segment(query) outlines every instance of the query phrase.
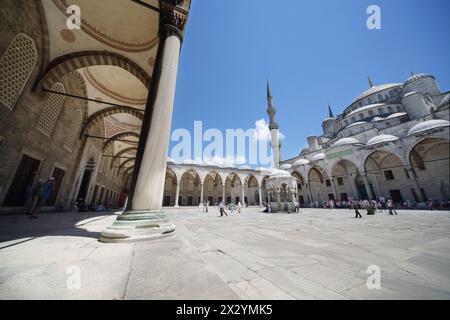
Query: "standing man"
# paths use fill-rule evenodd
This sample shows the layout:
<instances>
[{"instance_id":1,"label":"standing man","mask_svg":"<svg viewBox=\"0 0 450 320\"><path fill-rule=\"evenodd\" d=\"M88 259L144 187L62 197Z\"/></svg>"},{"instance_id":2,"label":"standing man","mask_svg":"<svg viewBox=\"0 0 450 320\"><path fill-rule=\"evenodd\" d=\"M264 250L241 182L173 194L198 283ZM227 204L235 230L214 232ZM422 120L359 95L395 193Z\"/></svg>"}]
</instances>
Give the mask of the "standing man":
<instances>
[{"instance_id":1,"label":"standing man","mask_svg":"<svg viewBox=\"0 0 450 320\"><path fill-rule=\"evenodd\" d=\"M221 201L219 205L220 214L221 214L220 216L222 217L224 213L227 217L228 215L225 210L225 205L224 201Z\"/></svg>"}]
</instances>

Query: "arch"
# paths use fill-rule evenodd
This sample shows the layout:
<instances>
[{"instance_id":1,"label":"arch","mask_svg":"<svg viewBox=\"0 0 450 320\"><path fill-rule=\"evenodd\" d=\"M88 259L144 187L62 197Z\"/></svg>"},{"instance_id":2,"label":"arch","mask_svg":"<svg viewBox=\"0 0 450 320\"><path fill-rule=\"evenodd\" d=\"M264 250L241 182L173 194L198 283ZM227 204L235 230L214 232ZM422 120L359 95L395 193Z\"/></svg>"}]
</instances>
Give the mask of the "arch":
<instances>
[{"instance_id":1,"label":"arch","mask_svg":"<svg viewBox=\"0 0 450 320\"><path fill-rule=\"evenodd\" d=\"M181 198L181 203L178 205L185 206L196 206L199 204L201 196L201 180L200 175L197 171L193 169L189 169L184 172L183 173L180 178L179 193L179 198Z\"/></svg>"},{"instance_id":2,"label":"arch","mask_svg":"<svg viewBox=\"0 0 450 320\"><path fill-rule=\"evenodd\" d=\"M118 159L123 155L128 154L126 153L131 153L132 151L136 151L137 153L138 148L136 147L131 147L124 149L120 151L116 154L114 156L111 161L110 167L112 168L112 167L117 159Z\"/></svg>"},{"instance_id":3,"label":"arch","mask_svg":"<svg viewBox=\"0 0 450 320\"><path fill-rule=\"evenodd\" d=\"M118 168L118 172L119 172L123 169L127 170L126 169L129 167L125 167L125 165L136 160L136 158L131 158L129 159L124 160L126 161L121 162Z\"/></svg>"},{"instance_id":4,"label":"arch","mask_svg":"<svg viewBox=\"0 0 450 320\"><path fill-rule=\"evenodd\" d=\"M387 199L391 198L395 203L403 203L403 201L412 198L411 188L414 188L414 178L408 172L402 157L392 152L381 149L369 153L364 161L364 170L370 182L371 180L374 187L372 191L377 196ZM414 192L420 192L418 189Z\"/></svg>"},{"instance_id":5,"label":"arch","mask_svg":"<svg viewBox=\"0 0 450 320\"><path fill-rule=\"evenodd\" d=\"M18 33L14 38L4 53L0 58L0 103L9 109L13 110L27 83L38 61L38 54L35 42L31 37L23 33Z\"/></svg>"},{"instance_id":6,"label":"arch","mask_svg":"<svg viewBox=\"0 0 450 320\"><path fill-rule=\"evenodd\" d=\"M123 177L127 177L132 174L132 173L134 169L134 165L133 165L129 167L125 170L123 175L125 176Z\"/></svg>"},{"instance_id":7,"label":"arch","mask_svg":"<svg viewBox=\"0 0 450 320\"><path fill-rule=\"evenodd\" d=\"M324 193L327 191L324 187L325 178L328 176L325 169L318 165L313 165L309 170L307 175L307 179L309 184L309 193L310 203L315 203L315 206L322 206L324 201L328 200L328 196Z\"/></svg>"},{"instance_id":8,"label":"arch","mask_svg":"<svg viewBox=\"0 0 450 320\"><path fill-rule=\"evenodd\" d=\"M203 183L204 189L204 200L209 202L211 205L215 205L219 203L223 198L223 187L225 183L223 176L223 172L222 174L214 170L213 170L206 173L204 177Z\"/></svg>"},{"instance_id":9,"label":"arch","mask_svg":"<svg viewBox=\"0 0 450 320\"><path fill-rule=\"evenodd\" d=\"M38 86L46 88L51 87L53 83L58 82L66 74L85 67L100 65L108 65L121 67L135 76L149 89L150 88L151 78L145 70L133 61L117 53L106 51L82 51L64 55L54 59L49 65L43 75L38 81Z\"/></svg>"},{"instance_id":10,"label":"arch","mask_svg":"<svg viewBox=\"0 0 450 320\"><path fill-rule=\"evenodd\" d=\"M178 202L176 198L176 192L177 184L179 180L177 174L174 170L170 168L166 168L163 199L163 206L173 206L177 204L178 204Z\"/></svg>"},{"instance_id":11,"label":"arch","mask_svg":"<svg viewBox=\"0 0 450 320\"><path fill-rule=\"evenodd\" d=\"M137 109L125 106L121 106L123 107L111 107L103 109L93 114L87 119L82 131L81 131L80 135L87 131L93 127L100 121L104 118L115 114L123 113L127 113L132 115L142 121L144 115L143 111L137 110Z\"/></svg>"},{"instance_id":12,"label":"arch","mask_svg":"<svg viewBox=\"0 0 450 320\"><path fill-rule=\"evenodd\" d=\"M372 185L366 186L365 181L361 174L361 171L358 167L356 163L350 160L346 159L340 159L339 161L335 162L331 169L331 176L332 182L335 186L337 200L348 201L350 196L354 199L363 200L368 200L373 193L369 193L373 189ZM367 187L371 188L371 190L367 190Z\"/></svg>"},{"instance_id":13,"label":"arch","mask_svg":"<svg viewBox=\"0 0 450 320\"><path fill-rule=\"evenodd\" d=\"M133 131L125 131L116 134L110 137L104 142L102 150L105 152L107 148L117 140L118 140L129 137L134 137L139 139L140 137L141 136L137 133Z\"/></svg>"},{"instance_id":14,"label":"arch","mask_svg":"<svg viewBox=\"0 0 450 320\"><path fill-rule=\"evenodd\" d=\"M416 194L412 194L416 201L431 199L436 200L446 200L450 199L450 183L449 179L450 173L450 140L443 138L439 138L429 137L416 142L410 152L409 159L412 170L411 174L417 179L418 184L421 189ZM418 194L423 198L419 199Z\"/></svg>"}]
</instances>

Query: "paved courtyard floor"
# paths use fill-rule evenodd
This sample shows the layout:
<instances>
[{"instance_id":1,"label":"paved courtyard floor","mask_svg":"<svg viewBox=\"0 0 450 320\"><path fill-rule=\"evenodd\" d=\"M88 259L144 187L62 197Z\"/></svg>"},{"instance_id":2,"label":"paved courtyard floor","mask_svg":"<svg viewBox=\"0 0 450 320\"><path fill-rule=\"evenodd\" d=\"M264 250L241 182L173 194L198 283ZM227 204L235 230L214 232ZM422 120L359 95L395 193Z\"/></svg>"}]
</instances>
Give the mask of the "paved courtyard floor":
<instances>
[{"instance_id":1,"label":"paved courtyard floor","mask_svg":"<svg viewBox=\"0 0 450 320\"><path fill-rule=\"evenodd\" d=\"M34 221L26 216L0 216L0 299L450 299L450 212L424 211L399 211L399 216L388 216L386 212L372 216L363 215L363 219L354 219L351 210L303 209L301 214L262 214L258 208L248 208L241 214L219 218L217 209L213 208L208 214L202 214L196 208L166 209L170 218L177 226L176 234L168 238L147 243L125 244L102 244L97 241L101 230L115 221L114 215L64 213L44 214ZM381 289L368 290L366 283L368 278L367 269L371 264L381 268ZM79 273L81 287L77 290L74 280Z\"/></svg>"}]
</instances>

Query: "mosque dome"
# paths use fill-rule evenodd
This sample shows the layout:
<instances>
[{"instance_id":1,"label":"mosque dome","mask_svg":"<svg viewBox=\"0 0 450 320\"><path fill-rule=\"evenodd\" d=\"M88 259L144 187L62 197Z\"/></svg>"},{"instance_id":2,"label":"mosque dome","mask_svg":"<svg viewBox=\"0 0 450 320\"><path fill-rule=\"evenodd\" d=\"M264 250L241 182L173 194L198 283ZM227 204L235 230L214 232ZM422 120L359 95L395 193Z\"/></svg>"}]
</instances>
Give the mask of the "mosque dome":
<instances>
[{"instance_id":1,"label":"mosque dome","mask_svg":"<svg viewBox=\"0 0 450 320\"><path fill-rule=\"evenodd\" d=\"M367 146L372 146L377 145L383 143L391 142L396 141L399 139L397 136L389 135L379 135L372 138L367 142Z\"/></svg>"},{"instance_id":2,"label":"mosque dome","mask_svg":"<svg viewBox=\"0 0 450 320\"><path fill-rule=\"evenodd\" d=\"M309 153L310 151L311 150L307 147L305 147L301 150L300 155L306 154L304 153Z\"/></svg>"},{"instance_id":3,"label":"mosque dome","mask_svg":"<svg viewBox=\"0 0 450 320\"><path fill-rule=\"evenodd\" d=\"M422 122L421 122L412 127L408 132L407 136L409 136L426 132L436 129L442 128L450 126L450 122L446 120L430 120Z\"/></svg>"},{"instance_id":4,"label":"mosque dome","mask_svg":"<svg viewBox=\"0 0 450 320\"><path fill-rule=\"evenodd\" d=\"M349 138L342 138L335 142L332 146L332 148L338 147L346 145L360 144L360 142L354 138L347 137Z\"/></svg>"},{"instance_id":5,"label":"mosque dome","mask_svg":"<svg viewBox=\"0 0 450 320\"><path fill-rule=\"evenodd\" d=\"M290 164L284 164L280 166L280 169L285 170L287 170L291 168L293 166Z\"/></svg>"},{"instance_id":6,"label":"mosque dome","mask_svg":"<svg viewBox=\"0 0 450 320\"><path fill-rule=\"evenodd\" d=\"M167 159L167 163L176 164L175 160L172 158L168 157Z\"/></svg>"},{"instance_id":7,"label":"mosque dome","mask_svg":"<svg viewBox=\"0 0 450 320\"><path fill-rule=\"evenodd\" d=\"M401 87L403 85L399 83L392 83L390 84L386 84L375 86L373 86L369 89L365 91L355 98L354 102L365 98L369 96L385 90L397 87Z\"/></svg>"},{"instance_id":8,"label":"mosque dome","mask_svg":"<svg viewBox=\"0 0 450 320\"><path fill-rule=\"evenodd\" d=\"M311 160L313 161L317 161L325 159L325 155L324 153L321 153L314 155Z\"/></svg>"},{"instance_id":9,"label":"mosque dome","mask_svg":"<svg viewBox=\"0 0 450 320\"><path fill-rule=\"evenodd\" d=\"M294 166L305 165L309 163L310 161L306 159L299 159L294 162Z\"/></svg>"},{"instance_id":10,"label":"mosque dome","mask_svg":"<svg viewBox=\"0 0 450 320\"><path fill-rule=\"evenodd\" d=\"M291 175L288 171L279 169L271 169L271 177L291 177Z\"/></svg>"},{"instance_id":11,"label":"mosque dome","mask_svg":"<svg viewBox=\"0 0 450 320\"><path fill-rule=\"evenodd\" d=\"M239 169L244 170L249 170L252 168L249 166L240 166Z\"/></svg>"},{"instance_id":12,"label":"mosque dome","mask_svg":"<svg viewBox=\"0 0 450 320\"><path fill-rule=\"evenodd\" d=\"M405 82L405 85L411 82L416 81L416 80L425 78L430 77L434 78L433 76L428 74L423 74L424 73L420 74L414 74L408 78Z\"/></svg>"}]
</instances>

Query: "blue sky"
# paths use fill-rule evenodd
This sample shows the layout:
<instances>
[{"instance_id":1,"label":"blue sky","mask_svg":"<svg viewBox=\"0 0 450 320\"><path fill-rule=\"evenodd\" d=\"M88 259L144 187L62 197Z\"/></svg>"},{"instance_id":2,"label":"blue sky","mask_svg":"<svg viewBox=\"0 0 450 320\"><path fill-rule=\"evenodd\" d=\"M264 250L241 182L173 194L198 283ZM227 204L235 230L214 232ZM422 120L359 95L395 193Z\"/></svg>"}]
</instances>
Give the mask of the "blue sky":
<instances>
[{"instance_id":1,"label":"blue sky","mask_svg":"<svg viewBox=\"0 0 450 320\"><path fill-rule=\"evenodd\" d=\"M274 102L278 110L277 117L281 132L286 136L282 144L282 158L287 159L296 156L305 145L307 135L322 134L321 123L327 112L327 104L331 105L337 115L359 94L368 88L367 76L370 76L375 84L403 82L411 72L434 74L442 91L450 91L450 23L448 17L450 10L450 1L444 0L413 1L407 0L347 0L343 1L333 0L193 0L190 17L181 55L172 129L183 128L193 131L194 121L202 119L204 128L217 128L223 131L229 128L253 128L257 120L267 118L266 81L270 81ZM367 7L372 4L380 5L382 30L370 30L366 28Z\"/></svg>"}]
</instances>

